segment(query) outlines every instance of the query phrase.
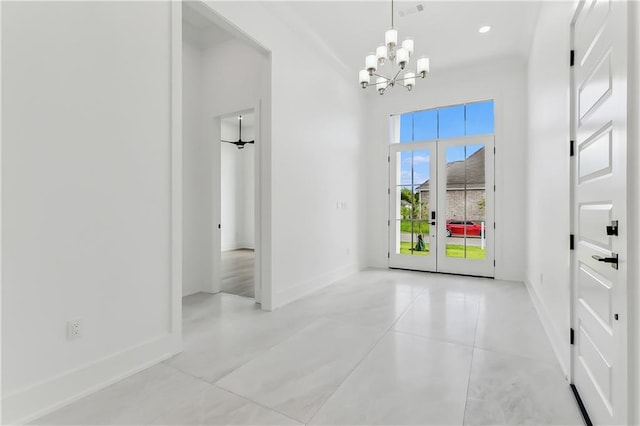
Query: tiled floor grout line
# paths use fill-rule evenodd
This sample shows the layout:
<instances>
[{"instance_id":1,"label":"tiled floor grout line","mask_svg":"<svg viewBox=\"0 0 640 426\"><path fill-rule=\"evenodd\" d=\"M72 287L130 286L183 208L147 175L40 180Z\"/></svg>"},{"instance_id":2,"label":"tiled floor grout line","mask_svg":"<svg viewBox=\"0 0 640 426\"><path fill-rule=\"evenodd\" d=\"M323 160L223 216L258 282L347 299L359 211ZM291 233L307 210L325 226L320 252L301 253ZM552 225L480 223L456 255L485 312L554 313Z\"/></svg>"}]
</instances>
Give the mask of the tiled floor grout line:
<instances>
[{"instance_id":1,"label":"tiled floor grout line","mask_svg":"<svg viewBox=\"0 0 640 426\"><path fill-rule=\"evenodd\" d=\"M253 400L245 396L241 395L214 382L210 382L202 378L195 376L176 367L172 365L166 365L178 372L193 378L207 385L221 389L245 400L255 404L261 407L280 414L295 421L299 423L304 423L304 421L293 417L278 410ZM160 417L166 413L162 413L150 420L148 423L152 423L152 422Z\"/></svg>"},{"instance_id":2,"label":"tiled floor grout line","mask_svg":"<svg viewBox=\"0 0 640 426\"><path fill-rule=\"evenodd\" d=\"M465 399L462 424L465 425L468 401L469 397L469 391L473 366L473 363L476 346L476 342L478 330L479 317L480 313L480 306L478 306L478 311L476 317L474 333L474 337L471 352L471 358L469 366L469 371Z\"/></svg>"},{"instance_id":3,"label":"tiled floor grout line","mask_svg":"<svg viewBox=\"0 0 640 426\"><path fill-rule=\"evenodd\" d=\"M276 409L263 404L259 402L237 393L222 386L218 384L210 384L213 386L223 390L243 399L259 406L282 415L294 421L299 423L304 424L304 421L293 417L287 414Z\"/></svg>"},{"instance_id":4,"label":"tiled floor grout line","mask_svg":"<svg viewBox=\"0 0 640 426\"><path fill-rule=\"evenodd\" d=\"M389 330L389 332L407 336L415 337L421 339L439 343L443 343L460 346L466 348L470 349L474 349L474 346L467 344L459 342L428 336L421 335L414 333L406 331L400 330Z\"/></svg>"},{"instance_id":5,"label":"tiled floor grout line","mask_svg":"<svg viewBox=\"0 0 640 426\"><path fill-rule=\"evenodd\" d=\"M530 357L518 354L492 349L482 347L478 346L474 346L474 351L475 349L501 355L506 356L517 358L524 360L532 361L537 362L548 365L552 365L556 366L560 368L557 360L549 360L538 358Z\"/></svg>"},{"instance_id":6,"label":"tiled floor grout line","mask_svg":"<svg viewBox=\"0 0 640 426\"><path fill-rule=\"evenodd\" d=\"M402 312L384 332L381 336L372 346L367 352L345 376L338 385L324 401L304 425L309 425L315 417L327 403L362 363L388 334L403 315L413 306L414 302L424 291L422 288L411 300L407 305L407 306Z\"/></svg>"}]
</instances>

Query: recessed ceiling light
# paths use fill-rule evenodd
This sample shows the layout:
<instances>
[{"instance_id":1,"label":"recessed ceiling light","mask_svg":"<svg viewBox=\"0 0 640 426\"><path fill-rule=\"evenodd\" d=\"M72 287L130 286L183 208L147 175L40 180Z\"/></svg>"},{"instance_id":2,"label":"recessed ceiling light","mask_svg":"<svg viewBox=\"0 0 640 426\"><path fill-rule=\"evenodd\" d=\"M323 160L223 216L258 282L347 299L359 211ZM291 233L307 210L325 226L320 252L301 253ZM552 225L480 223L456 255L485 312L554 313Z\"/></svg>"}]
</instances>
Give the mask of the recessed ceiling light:
<instances>
[{"instance_id":1,"label":"recessed ceiling light","mask_svg":"<svg viewBox=\"0 0 640 426\"><path fill-rule=\"evenodd\" d=\"M490 31L491 30L491 26L490 26L486 25L488 26L483 26L479 28L479 32L482 33L486 33Z\"/></svg>"}]
</instances>

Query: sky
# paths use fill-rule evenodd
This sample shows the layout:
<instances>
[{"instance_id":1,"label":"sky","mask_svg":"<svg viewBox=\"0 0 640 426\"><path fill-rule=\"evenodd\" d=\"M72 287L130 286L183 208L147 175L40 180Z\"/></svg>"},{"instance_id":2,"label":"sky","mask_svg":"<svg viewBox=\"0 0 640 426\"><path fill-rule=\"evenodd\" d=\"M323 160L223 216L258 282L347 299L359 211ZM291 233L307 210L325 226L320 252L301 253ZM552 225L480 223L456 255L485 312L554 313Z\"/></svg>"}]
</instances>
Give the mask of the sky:
<instances>
[{"instance_id":1,"label":"sky","mask_svg":"<svg viewBox=\"0 0 640 426\"><path fill-rule=\"evenodd\" d=\"M400 143L450 138L464 136L490 134L494 133L494 104L492 100L404 114L400 118ZM399 153L401 160L401 181L397 183L402 186L419 185L429 178L429 170L431 158L429 150L416 150ZM446 158L447 163L467 159L474 153L481 149L481 145L447 147Z\"/></svg>"}]
</instances>

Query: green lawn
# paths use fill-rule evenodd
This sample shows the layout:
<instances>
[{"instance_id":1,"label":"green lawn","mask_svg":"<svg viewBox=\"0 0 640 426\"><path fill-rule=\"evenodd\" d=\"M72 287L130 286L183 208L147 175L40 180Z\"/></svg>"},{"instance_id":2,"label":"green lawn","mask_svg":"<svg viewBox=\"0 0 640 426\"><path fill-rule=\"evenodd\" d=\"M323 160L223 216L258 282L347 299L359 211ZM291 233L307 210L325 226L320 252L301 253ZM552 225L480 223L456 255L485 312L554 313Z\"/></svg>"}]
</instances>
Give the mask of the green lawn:
<instances>
[{"instance_id":1,"label":"green lawn","mask_svg":"<svg viewBox=\"0 0 640 426\"><path fill-rule=\"evenodd\" d=\"M480 247L468 246L466 249L466 259L485 259L486 255L486 249L481 249ZM429 245L426 244L427 251L411 251L412 246L410 242L400 242L400 254L410 254L426 256L429 254ZM447 256L449 257L464 258L464 245L457 245L447 244Z\"/></svg>"},{"instance_id":2,"label":"green lawn","mask_svg":"<svg viewBox=\"0 0 640 426\"><path fill-rule=\"evenodd\" d=\"M466 259L486 259L486 250L476 246L466 246ZM447 244L446 252L448 257L464 258L465 254L464 245L457 245Z\"/></svg>"},{"instance_id":3,"label":"green lawn","mask_svg":"<svg viewBox=\"0 0 640 426\"><path fill-rule=\"evenodd\" d=\"M410 233L412 232L416 233L420 233L424 235L428 235L430 229L429 222L425 221L417 221L413 222L413 232L412 230L412 220L401 220L401 232L406 233Z\"/></svg>"},{"instance_id":4,"label":"green lawn","mask_svg":"<svg viewBox=\"0 0 640 426\"><path fill-rule=\"evenodd\" d=\"M410 254L426 256L429 254L429 244L425 243L426 249L426 251L412 251L411 249L412 247L411 242L401 242L400 245L400 254ZM415 248L415 243L414 246Z\"/></svg>"}]
</instances>

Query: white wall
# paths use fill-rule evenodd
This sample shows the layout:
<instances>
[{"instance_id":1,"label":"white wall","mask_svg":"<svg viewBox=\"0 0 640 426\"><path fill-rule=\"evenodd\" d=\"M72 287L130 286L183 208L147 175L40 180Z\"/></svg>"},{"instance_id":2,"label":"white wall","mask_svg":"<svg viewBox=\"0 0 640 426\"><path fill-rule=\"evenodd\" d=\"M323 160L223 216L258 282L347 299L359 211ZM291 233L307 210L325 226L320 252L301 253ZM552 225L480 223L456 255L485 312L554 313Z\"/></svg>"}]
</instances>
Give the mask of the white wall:
<instances>
[{"instance_id":1,"label":"white wall","mask_svg":"<svg viewBox=\"0 0 640 426\"><path fill-rule=\"evenodd\" d=\"M438 70L434 63L433 72L424 79L419 79L412 93L398 88L388 90L383 97L372 91L368 94L367 152L368 158L367 212L368 224L367 241L369 266L388 267L388 191L389 115L481 100L495 99L496 188L496 278L522 281L526 247L524 235L524 218L526 214L524 207L526 127L526 100L525 65L523 59L513 58L474 65L455 70Z\"/></svg>"},{"instance_id":2,"label":"white wall","mask_svg":"<svg viewBox=\"0 0 640 426\"><path fill-rule=\"evenodd\" d=\"M332 58L330 53L292 20L285 23L274 14L279 5L270 3L207 2L210 6L255 40L271 51L271 89L269 143L270 173L260 178L269 189L271 209L263 214L271 233L271 280L273 287L272 307L281 306L359 269L360 241L360 227L367 213L360 204L364 186L362 171L364 147L362 95L354 84L353 74ZM237 83L240 87L252 84L255 72L247 79L236 76L245 69L227 56L219 65L235 77L218 90L229 90L224 98L234 102L237 91L232 86ZM243 109L240 105L219 113ZM337 208L338 202L344 203L345 208ZM245 13L249 7L254 13Z\"/></svg>"},{"instance_id":3,"label":"white wall","mask_svg":"<svg viewBox=\"0 0 640 426\"><path fill-rule=\"evenodd\" d=\"M565 373L569 374L570 282L570 254L569 250L570 218L570 173L569 150L570 131L569 120L569 70L568 59L570 26L573 10L570 2L549 2L542 5L530 54L528 68L529 113L527 159L527 185L526 189L528 214L525 228L528 247L526 279L543 322Z\"/></svg>"},{"instance_id":4,"label":"white wall","mask_svg":"<svg viewBox=\"0 0 640 426\"><path fill-rule=\"evenodd\" d=\"M2 389L3 423L14 422L101 386L177 352L180 336L171 335L171 132L170 37L171 7L169 3L119 2L3 2L2 7L2 230ZM82 318L83 337L74 341L66 341L66 322Z\"/></svg>"},{"instance_id":5,"label":"white wall","mask_svg":"<svg viewBox=\"0 0 640 426\"><path fill-rule=\"evenodd\" d=\"M223 251L244 248L254 249L255 245L254 225L255 215L255 196L254 171L255 167L254 148L252 144L245 145L243 149L239 149L234 145L221 143L220 147L221 151L221 246ZM237 118L233 117L233 125L227 120L223 120L221 129L222 139L233 141L238 140ZM242 141L255 140L254 127L243 125L242 130Z\"/></svg>"},{"instance_id":6,"label":"white wall","mask_svg":"<svg viewBox=\"0 0 640 426\"><path fill-rule=\"evenodd\" d=\"M212 266L213 246L212 238L213 232L211 195L213 182L213 174L211 160L213 153L212 141L204 138L203 115L204 98L202 93L203 81L203 57L201 49L192 43L184 41L182 45L183 69L183 230L183 295L209 290L213 280L213 270ZM185 29L189 28L189 24L183 23Z\"/></svg>"}]
</instances>

